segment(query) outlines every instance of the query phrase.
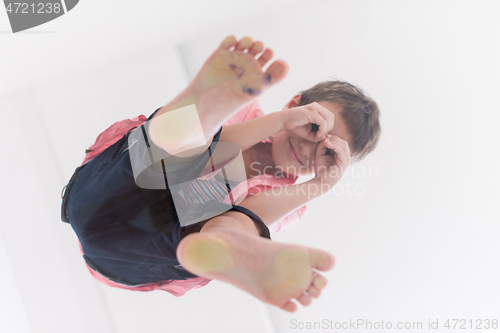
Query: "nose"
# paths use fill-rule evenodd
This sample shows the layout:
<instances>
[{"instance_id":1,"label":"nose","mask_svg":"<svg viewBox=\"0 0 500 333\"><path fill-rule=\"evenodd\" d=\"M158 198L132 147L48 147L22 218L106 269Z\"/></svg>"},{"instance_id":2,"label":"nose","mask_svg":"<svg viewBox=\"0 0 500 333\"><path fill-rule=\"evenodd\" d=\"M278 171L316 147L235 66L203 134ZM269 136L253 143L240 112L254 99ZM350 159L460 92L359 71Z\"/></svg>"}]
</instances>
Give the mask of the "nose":
<instances>
[{"instance_id":1,"label":"nose","mask_svg":"<svg viewBox=\"0 0 500 333\"><path fill-rule=\"evenodd\" d=\"M303 140L299 141L299 153L305 158L307 162L311 162L311 158L313 158L316 149L317 143L312 142L307 140Z\"/></svg>"}]
</instances>

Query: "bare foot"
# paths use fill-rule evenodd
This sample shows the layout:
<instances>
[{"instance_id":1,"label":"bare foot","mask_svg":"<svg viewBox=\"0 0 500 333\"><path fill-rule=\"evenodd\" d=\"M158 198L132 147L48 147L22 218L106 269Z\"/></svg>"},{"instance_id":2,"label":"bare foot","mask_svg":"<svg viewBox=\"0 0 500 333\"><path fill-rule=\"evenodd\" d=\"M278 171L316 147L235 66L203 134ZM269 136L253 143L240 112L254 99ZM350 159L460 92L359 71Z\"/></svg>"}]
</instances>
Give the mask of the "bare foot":
<instances>
[{"instance_id":1,"label":"bare foot","mask_svg":"<svg viewBox=\"0 0 500 333\"><path fill-rule=\"evenodd\" d=\"M292 312L297 311L297 305L290 300L295 299L305 307L312 302L312 297L318 297L328 281L313 269L326 271L332 268L334 264L334 257L327 252L302 246L275 242L237 230L228 230L206 233L192 233L183 238L177 249L177 257L182 266L193 274L229 283L249 293L263 302L279 307L285 311Z\"/></svg>"},{"instance_id":2,"label":"bare foot","mask_svg":"<svg viewBox=\"0 0 500 333\"><path fill-rule=\"evenodd\" d=\"M259 41L255 42L249 37L245 37L239 41L232 35L227 37L206 61L201 69L186 89L170 103L156 113L150 125L150 132L155 143L166 150L182 142L194 141L199 139L201 128L192 124L201 123L203 134L207 140L213 136L224 122L232 116L238 109L259 96L270 87L284 78L288 71L288 66L284 60L277 60L270 65L264 73L263 68L273 56L273 50L264 48L263 43ZM177 116L167 117L159 117L167 112L195 104L199 123L195 114L184 112Z\"/></svg>"},{"instance_id":3,"label":"bare foot","mask_svg":"<svg viewBox=\"0 0 500 333\"><path fill-rule=\"evenodd\" d=\"M219 47L207 60L198 74L193 80L190 86L195 94L200 97L199 102L200 112L219 113L230 113L259 96L272 85L282 80L288 72L288 65L282 60L278 60L272 63L264 73L262 68L273 56L273 51L269 48L264 50L260 56L256 57L264 48L263 43L259 41L255 42L249 37L244 37L238 43L234 36L228 36ZM218 103L213 103L214 99Z\"/></svg>"}]
</instances>

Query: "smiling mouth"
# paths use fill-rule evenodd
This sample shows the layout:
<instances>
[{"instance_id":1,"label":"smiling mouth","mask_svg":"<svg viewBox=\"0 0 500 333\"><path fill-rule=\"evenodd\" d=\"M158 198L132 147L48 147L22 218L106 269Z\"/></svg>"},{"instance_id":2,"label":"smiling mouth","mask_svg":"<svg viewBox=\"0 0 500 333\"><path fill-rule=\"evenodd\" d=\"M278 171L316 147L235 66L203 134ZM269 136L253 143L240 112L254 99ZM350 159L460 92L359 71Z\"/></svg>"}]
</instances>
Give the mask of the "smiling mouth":
<instances>
[{"instance_id":1,"label":"smiling mouth","mask_svg":"<svg viewBox=\"0 0 500 333\"><path fill-rule=\"evenodd\" d=\"M295 149L291 142L291 139L289 142L291 149L292 153L298 162L303 166L304 166L304 165Z\"/></svg>"}]
</instances>

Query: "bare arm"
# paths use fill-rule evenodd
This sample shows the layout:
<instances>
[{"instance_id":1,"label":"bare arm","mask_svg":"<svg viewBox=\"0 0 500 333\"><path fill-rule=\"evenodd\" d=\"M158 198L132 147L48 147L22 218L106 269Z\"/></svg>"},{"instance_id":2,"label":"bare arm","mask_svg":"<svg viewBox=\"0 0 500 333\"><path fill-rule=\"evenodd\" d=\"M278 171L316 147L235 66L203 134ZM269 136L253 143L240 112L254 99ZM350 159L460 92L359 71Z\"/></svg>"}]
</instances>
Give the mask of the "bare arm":
<instances>
[{"instance_id":1,"label":"bare arm","mask_svg":"<svg viewBox=\"0 0 500 333\"><path fill-rule=\"evenodd\" d=\"M315 178L304 183L292 185L281 188L270 189L248 197L239 204L239 205L252 211L262 219L268 227L278 221L288 214L312 200L320 196L331 188L324 183L321 187L321 180Z\"/></svg>"},{"instance_id":2,"label":"bare arm","mask_svg":"<svg viewBox=\"0 0 500 333\"><path fill-rule=\"evenodd\" d=\"M284 130L284 116L283 112L276 112L254 119L230 125L224 126L223 127L219 141L224 142L231 142L237 144L240 148L242 152L260 142L268 137Z\"/></svg>"},{"instance_id":3,"label":"bare arm","mask_svg":"<svg viewBox=\"0 0 500 333\"><path fill-rule=\"evenodd\" d=\"M334 115L327 109L316 102L292 108L285 111L276 112L251 120L235 124L224 126L221 135L220 141L234 143L238 145L242 152L272 135L282 131L290 131L298 136L314 142L318 142L324 139L326 135L334 126ZM312 124L317 124L320 130L314 131Z\"/></svg>"},{"instance_id":4,"label":"bare arm","mask_svg":"<svg viewBox=\"0 0 500 333\"><path fill-rule=\"evenodd\" d=\"M320 142L315 153L315 178L303 183L278 188L270 189L248 197L243 200L239 205L252 211L260 217L268 226L277 221L308 202L318 197L331 190L338 182L341 178L345 169L351 164L350 155L350 150L347 142L339 137L333 135ZM335 152L335 157L331 156L326 153L329 148Z\"/></svg>"}]
</instances>

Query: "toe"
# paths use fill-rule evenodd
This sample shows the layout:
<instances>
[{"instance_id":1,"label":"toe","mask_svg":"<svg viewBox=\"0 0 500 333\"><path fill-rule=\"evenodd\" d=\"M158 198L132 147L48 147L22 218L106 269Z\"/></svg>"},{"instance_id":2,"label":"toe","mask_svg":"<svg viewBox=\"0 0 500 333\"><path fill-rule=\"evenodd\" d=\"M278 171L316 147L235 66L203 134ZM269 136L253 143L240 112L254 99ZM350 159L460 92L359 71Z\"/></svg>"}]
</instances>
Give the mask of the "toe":
<instances>
[{"instance_id":1,"label":"toe","mask_svg":"<svg viewBox=\"0 0 500 333\"><path fill-rule=\"evenodd\" d=\"M242 38L238 44L236 45L235 50L242 51L249 48L253 45L253 41L251 37L245 36L247 37Z\"/></svg>"},{"instance_id":2,"label":"toe","mask_svg":"<svg viewBox=\"0 0 500 333\"><path fill-rule=\"evenodd\" d=\"M250 54L253 56L255 56L263 50L263 43L259 41L258 41L256 42L255 42L248 52Z\"/></svg>"},{"instance_id":3,"label":"toe","mask_svg":"<svg viewBox=\"0 0 500 333\"><path fill-rule=\"evenodd\" d=\"M298 302L304 306L307 306L311 304L312 303L312 299L310 295L303 293L301 295L296 298Z\"/></svg>"},{"instance_id":4,"label":"toe","mask_svg":"<svg viewBox=\"0 0 500 333\"><path fill-rule=\"evenodd\" d=\"M308 294L312 297L314 298L318 298L321 294L321 289L316 288L314 285L311 285L307 290Z\"/></svg>"},{"instance_id":5,"label":"toe","mask_svg":"<svg viewBox=\"0 0 500 333\"><path fill-rule=\"evenodd\" d=\"M228 49L236 45L237 40L235 36L233 35L229 35L231 36L226 37L222 43L221 43L220 47L224 49Z\"/></svg>"},{"instance_id":6,"label":"toe","mask_svg":"<svg viewBox=\"0 0 500 333\"><path fill-rule=\"evenodd\" d=\"M265 50L263 54L259 57L258 61L262 67L263 66L273 57L273 51L269 48Z\"/></svg>"},{"instance_id":7,"label":"toe","mask_svg":"<svg viewBox=\"0 0 500 333\"><path fill-rule=\"evenodd\" d=\"M288 312L295 312L297 309L297 305L294 303L290 301L287 301L284 305L280 306L280 308Z\"/></svg>"},{"instance_id":8,"label":"toe","mask_svg":"<svg viewBox=\"0 0 500 333\"><path fill-rule=\"evenodd\" d=\"M307 290L306 291L310 296L315 298L319 297L321 293L321 289L317 288L314 284L314 280L320 275L317 272L313 271L312 275L311 284Z\"/></svg>"},{"instance_id":9,"label":"toe","mask_svg":"<svg viewBox=\"0 0 500 333\"><path fill-rule=\"evenodd\" d=\"M319 274L315 274L317 275L313 278L312 285L316 288L320 290L324 288L327 284L327 279L321 275Z\"/></svg>"},{"instance_id":10,"label":"toe","mask_svg":"<svg viewBox=\"0 0 500 333\"><path fill-rule=\"evenodd\" d=\"M310 261L312 268L317 269L321 271L327 271L331 269L334 265L335 264L335 260L334 256L329 253L325 251L313 249L309 251Z\"/></svg>"},{"instance_id":11,"label":"toe","mask_svg":"<svg viewBox=\"0 0 500 333\"><path fill-rule=\"evenodd\" d=\"M319 298L317 297L321 296L321 289L316 288L315 286L311 285L307 291L308 294L312 296L310 297Z\"/></svg>"},{"instance_id":12,"label":"toe","mask_svg":"<svg viewBox=\"0 0 500 333\"><path fill-rule=\"evenodd\" d=\"M274 84L282 80L286 75L288 71L288 67L287 63L281 60L277 60L268 68L265 75L266 80L265 78L267 84Z\"/></svg>"}]
</instances>

